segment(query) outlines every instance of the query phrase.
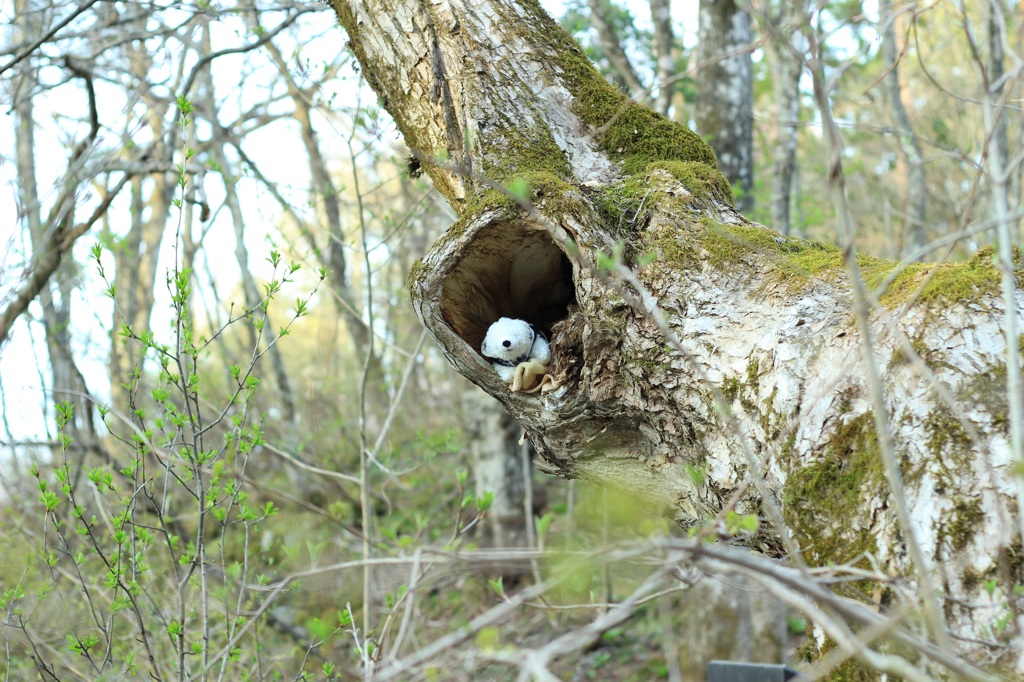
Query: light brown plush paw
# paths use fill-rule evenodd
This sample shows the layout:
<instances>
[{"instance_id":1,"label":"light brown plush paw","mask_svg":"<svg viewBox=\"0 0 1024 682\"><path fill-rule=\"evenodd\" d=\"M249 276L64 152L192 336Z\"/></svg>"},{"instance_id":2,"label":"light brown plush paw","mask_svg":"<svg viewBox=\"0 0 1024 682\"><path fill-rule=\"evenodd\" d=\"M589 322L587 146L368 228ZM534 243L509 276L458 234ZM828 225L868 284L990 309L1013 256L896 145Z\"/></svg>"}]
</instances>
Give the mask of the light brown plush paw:
<instances>
[{"instance_id":1,"label":"light brown plush paw","mask_svg":"<svg viewBox=\"0 0 1024 682\"><path fill-rule=\"evenodd\" d=\"M529 360L519 364L516 368L510 387L511 391L522 392L531 392L532 389L539 388L543 379L547 372L547 367L536 360Z\"/></svg>"}]
</instances>

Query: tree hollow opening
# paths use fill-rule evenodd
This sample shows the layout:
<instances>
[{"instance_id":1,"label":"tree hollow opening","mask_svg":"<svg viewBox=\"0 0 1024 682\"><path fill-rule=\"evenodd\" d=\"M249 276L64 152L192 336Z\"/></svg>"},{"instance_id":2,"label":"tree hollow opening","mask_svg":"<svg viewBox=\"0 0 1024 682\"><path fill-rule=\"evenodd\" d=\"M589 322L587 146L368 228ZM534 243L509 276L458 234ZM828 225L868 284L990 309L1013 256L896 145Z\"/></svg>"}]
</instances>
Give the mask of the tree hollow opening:
<instances>
[{"instance_id":1,"label":"tree hollow opening","mask_svg":"<svg viewBox=\"0 0 1024 682\"><path fill-rule=\"evenodd\" d=\"M567 257L544 229L506 223L496 223L481 229L463 251L462 257L443 284L440 308L443 319L461 338L478 352L489 326L502 316L526 320L549 336L553 324L567 317L569 306L575 302L572 265Z\"/></svg>"}]
</instances>

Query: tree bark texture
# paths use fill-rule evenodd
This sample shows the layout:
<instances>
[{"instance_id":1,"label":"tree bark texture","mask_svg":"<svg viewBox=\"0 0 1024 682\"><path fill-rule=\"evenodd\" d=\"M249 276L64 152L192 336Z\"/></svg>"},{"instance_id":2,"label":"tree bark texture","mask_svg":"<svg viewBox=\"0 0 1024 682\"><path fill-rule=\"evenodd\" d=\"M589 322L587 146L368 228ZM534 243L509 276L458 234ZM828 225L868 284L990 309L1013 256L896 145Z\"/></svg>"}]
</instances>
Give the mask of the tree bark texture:
<instances>
[{"instance_id":1,"label":"tree bark texture","mask_svg":"<svg viewBox=\"0 0 1024 682\"><path fill-rule=\"evenodd\" d=\"M658 94L653 103L653 109L664 116L668 116L675 84L676 69L675 62L675 39L672 23L670 0L650 0L650 6L654 31L654 40L656 51L657 65L656 74L658 90Z\"/></svg>"},{"instance_id":2,"label":"tree bark texture","mask_svg":"<svg viewBox=\"0 0 1024 682\"><path fill-rule=\"evenodd\" d=\"M903 90L899 74L899 63L903 55L897 41L896 20L891 0L882 0L879 7L883 24L882 37L882 53L888 67L884 87L894 121L895 132L906 168L906 204L902 211L905 226L905 252L915 252L925 244L927 195L923 153L908 112L903 100Z\"/></svg>"},{"instance_id":3,"label":"tree bark texture","mask_svg":"<svg viewBox=\"0 0 1024 682\"><path fill-rule=\"evenodd\" d=\"M416 312L455 369L499 400L526 429L544 471L616 487L668 507L683 526L701 525L737 497L739 512L761 514L771 506L781 507L785 526L811 564L854 562L868 554L893 575L914 576L903 533L914 532L946 597L947 622L953 633L977 639L1000 607L985 596L984 580L999 579L1006 590L1024 578L1021 546L1013 534L1014 493L1007 439L1006 368L998 274L987 251L960 265L893 264L862 256L860 268L880 299L871 316L874 357L884 377L886 410L908 499L913 529L899 528L886 478L842 251L834 247L782 236L744 218L732 205L729 186L715 169L715 154L690 131L623 97L590 66L576 44L531 0L335 0L335 6L369 82L382 98L417 157L461 217L410 272L409 283ZM478 351L487 327L501 315L526 319L550 333L556 389L536 394L512 393ZM780 536L764 531L748 542L765 552L781 553ZM1020 319L1024 300L1018 289L1016 313ZM966 653L979 645L959 642Z\"/></svg>"},{"instance_id":4,"label":"tree bark texture","mask_svg":"<svg viewBox=\"0 0 1024 682\"><path fill-rule=\"evenodd\" d=\"M772 37L768 42L768 61L772 72L775 113L776 138L772 148L772 188L770 213L773 227L785 236L792 233L791 199L793 195L797 163L796 155L799 129L800 101L800 79L803 72L803 65L799 55L799 44L804 40L798 26L807 16L805 1L782 0L776 12L767 11L761 16L762 29Z\"/></svg>"},{"instance_id":5,"label":"tree bark texture","mask_svg":"<svg viewBox=\"0 0 1024 682\"><path fill-rule=\"evenodd\" d=\"M523 430L491 396L472 386L468 386L461 397L464 414L463 423L468 446L472 454L475 493L478 498L493 492L494 498L488 512L484 537L496 547L522 546L526 544L526 523L533 523L532 511L528 517L524 505L524 498L526 493L525 478L530 472L524 470L519 455L519 438Z\"/></svg>"},{"instance_id":6,"label":"tree bark texture","mask_svg":"<svg viewBox=\"0 0 1024 682\"><path fill-rule=\"evenodd\" d=\"M751 17L733 0L700 0L697 93L694 113L697 131L709 140L718 157L719 168L732 185L741 189L736 208L742 211L752 209L753 173L753 66L750 52L753 36Z\"/></svg>"}]
</instances>

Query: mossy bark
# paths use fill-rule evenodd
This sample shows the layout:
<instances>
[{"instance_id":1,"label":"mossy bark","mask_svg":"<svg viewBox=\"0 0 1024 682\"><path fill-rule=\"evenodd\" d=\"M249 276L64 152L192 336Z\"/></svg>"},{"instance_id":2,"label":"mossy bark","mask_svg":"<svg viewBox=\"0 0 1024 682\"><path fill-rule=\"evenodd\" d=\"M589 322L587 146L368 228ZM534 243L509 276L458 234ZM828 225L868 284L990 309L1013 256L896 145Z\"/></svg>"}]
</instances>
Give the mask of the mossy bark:
<instances>
[{"instance_id":1,"label":"mossy bark","mask_svg":"<svg viewBox=\"0 0 1024 682\"><path fill-rule=\"evenodd\" d=\"M408 145L461 217L410 273L409 284L416 311L455 369L500 400L525 428L544 470L566 477L588 478L668 506L682 525L702 524L743 488L737 511L757 514L765 502L747 485L753 465L813 562L856 561L868 553L895 576L913 573L890 501L865 382L866 371L839 249L782 236L739 215L709 147L691 132L630 101L593 70L578 47L533 0L333 0L364 73L398 123ZM1004 353L997 272L986 254L960 266L915 264L905 269L866 256L860 264L880 299L872 315L875 361L886 373L886 409L917 535L949 591L948 623L955 633L978 640L998 608L967 608L983 597L984 577L995 571L1011 542L1013 492L1003 404L985 393ZM522 317L550 332L557 389L543 394L511 393L477 350L488 325L500 316ZM607 253L632 269L642 289L607 275ZM669 343L652 310L660 313L679 346ZM726 396L732 416L724 416L715 394ZM775 553L779 544L765 536L760 548ZM951 413L955 426L934 417ZM964 433L974 456L964 456Z\"/></svg>"}]
</instances>

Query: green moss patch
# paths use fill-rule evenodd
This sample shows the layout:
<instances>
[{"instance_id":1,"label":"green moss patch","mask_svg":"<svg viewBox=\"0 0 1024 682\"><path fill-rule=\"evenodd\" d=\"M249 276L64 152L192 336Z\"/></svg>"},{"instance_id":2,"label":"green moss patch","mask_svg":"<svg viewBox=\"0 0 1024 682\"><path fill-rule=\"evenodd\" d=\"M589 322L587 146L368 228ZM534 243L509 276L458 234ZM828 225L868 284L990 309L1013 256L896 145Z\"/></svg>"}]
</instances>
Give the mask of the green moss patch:
<instances>
[{"instance_id":1,"label":"green moss patch","mask_svg":"<svg viewBox=\"0 0 1024 682\"><path fill-rule=\"evenodd\" d=\"M982 371L975 374L962 386L958 393L958 398L966 404L972 404L981 408L990 415L993 427L1008 435L1009 427L1009 402L1007 390L1007 370L1005 362L998 362L990 365Z\"/></svg>"},{"instance_id":2,"label":"green moss patch","mask_svg":"<svg viewBox=\"0 0 1024 682\"><path fill-rule=\"evenodd\" d=\"M617 182L608 185L593 193L593 203L604 224L618 237L628 243L634 241L646 225L649 214L649 207L662 198L662 193L653 189L646 176L628 176Z\"/></svg>"},{"instance_id":3,"label":"green moss patch","mask_svg":"<svg viewBox=\"0 0 1024 682\"><path fill-rule=\"evenodd\" d=\"M744 265L762 274L766 267L780 281L801 288L813 279L837 279L847 272L843 250L834 245L784 236L773 230L758 226L726 225L704 218L691 235L675 231L650 237L666 258L678 264L688 264L696 258L719 270L734 271L738 265ZM938 303L946 306L976 301L983 297L998 295L1002 277L993 262L993 246L985 246L968 260L960 263L910 264L896 274L880 297L881 304L892 307L905 302L921 287L915 301L921 304ZM897 266L897 262L879 258L860 252L857 261L866 285L873 290L881 286ZM1024 289L1024 271L1018 268L1017 286Z\"/></svg>"},{"instance_id":4,"label":"green moss patch","mask_svg":"<svg viewBox=\"0 0 1024 682\"><path fill-rule=\"evenodd\" d=\"M467 200L465 215L471 216L481 210L488 209L503 208L515 211L519 210L519 201L527 200L536 207L544 209L550 208L555 211L578 212L582 198L575 186L550 171L523 171L510 176L508 180L499 182L501 189L490 187L483 189Z\"/></svg>"},{"instance_id":5,"label":"green moss patch","mask_svg":"<svg viewBox=\"0 0 1024 682\"><path fill-rule=\"evenodd\" d=\"M999 562L1009 577L1009 586L1024 585L1024 547L1019 537L1017 537L1007 546L1001 549L999 553Z\"/></svg>"},{"instance_id":6,"label":"green moss patch","mask_svg":"<svg viewBox=\"0 0 1024 682\"><path fill-rule=\"evenodd\" d=\"M688 190L699 196L704 196L703 186L711 175L719 175L712 183L723 191L721 195L731 201L731 188L718 172L716 157L711 147L688 127L668 120L647 107L632 101L598 72L575 40L544 14L538 3L530 2L537 21L534 25L544 27L545 35L539 37L539 44L554 46L561 83L572 93L574 112L593 133L598 146L614 161L618 161L626 174L644 173L655 162L680 162L697 164L706 168L689 174L689 178L701 180L691 187L681 178Z\"/></svg>"},{"instance_id":7,"label":"green moss patch","mask_svg":"<svg viewBox=\"0 0 1024 682\"><path fill-rule=\"evenodd\" d=\"M944 524L944 531L951 547L955 551L962 551L974 537L980 524L984 518L980 501L975 499L959 499L954 502L954 506L949 517L948 523Z\"/></svg>"},{"instance_id":8,"label":"green moss patch","mask_svg":"<svg viewBox=\"0 0 1024 682\"><path fill-rule=\"evenodd\" d=\"M504 136L483 154L483 173L492 180L502 184L514 183L517 179L536 174L545 174L563 181L571 176L571 171L565 154L555 141L549 130L539 127L528 129L513 129L504 131Z\"/></svg>"},{"instance_id":9,"label":"green moss patch","mask_svg":"<svg viewBox=\"0 0 1024 682\"><path fill-rule=\"evenodd\" d=\"M928 414L924 424L927 435L926 446L940 467L938 478L938 492L943 493L948 487L957 488L959 484L958 479L960 472L969 470L972 459L972 445L969 435L959 421L946 409L938 407Z\"/></svg>"},{"instance_id":10,"label":"green moss patch","mask_svg":"<svg viewBox=\"0 0 1024 682\"><path fill-rule=\"evenodd\" d=\"M711 147L688 127L668 120L647 107L632 101L604 78L593 66L575 41L559 29L560 37L560 63L563 83L575 97L574 111L588 127L598 132L598 144L612 159L620 162L625 172L631 174L642 172L651 162L664 161L698 162L713 169L717 169L717 160Z\"/></svg>"},{"instance_id":11,"label":"green moss patch","mask_svg":"<svg viewBox=\"0 0 1024 682\"><path fill-rule=\"evenodd\" d=\"M924 264L911 264L896 277L882 296L882 303L896 303L904 301L919 287L926 277L932 276L920 293L918 300L923 302L936 301L953 304L973 300L998 293L1001 285L1001 275L994 263L994 246L981 247L969 260L958 263ZM878 286L892 269L892 262L874 258L879 262L873 277L864 276L869 285ZM1017 266L1017 287L1024 287L1024 273L1020 268L1020 252L1014 249L1014 262Z\"/></svg>"},{"instance_id":12,"label":"green moss patch","mask_svg":"<svg viewBox=\"0 0 1024 682\"><path fill-rule=\"evenodd\" d=\"M944 360L944 354L942 350L930 348L925 343L922 337L923 332L919 332L917 337L910 340L911 350L926 366L934 371L942 367L949 367L949 363ZM913 364L912 357L900 347L896 349L891 358L888 366L890 370Z\"/></svg>"},{"instance_id":13,"label":"green moss patch","mask_svg":"<svg viewBox=\"0 0 1024 682\"><path fill-rule=\"evenodd\" d=\"M872 414L868 412L846 422L838 427L817 462L801 467L791 469L783 491L785 520L806 552L807 559L815 565L848 562L863 552L876 550L877 546L873 532L865 526L868 522L862 503L864 499L886 493L887 487Z\"/></svg>"},{"instance_id":14,"label":"green moss patch","mask_svg":"<svg viewBox=\"0 0 1024 682\"><path fill-rule=\"evenodd\" d=\"M666 258L680 265L686 265L698 258L712 267L721 270L734 271L739 264L763 271L765 264L778 279L800 284L812 276L825 274L828 270L838 272L843 266L842 253L837 246L784 236L771 229L755 226L724 225L708 219L702 219L692 232L683 233L672 230L650 236L653 242Z\"/></svg>"},{"instance_id":15,"label":"green moss patch","mask_svg":"<svg viewBox=\"0 0 1024 682\"><path fill-rule=\"evenodd\" d=\"M439 243L459 237L485 211L497 211L497 218L512 218L520 212L520 201L528 201L543 213L551 215L580 214L587 210L584 199L576 187L554 172L541 170L516 172L509 170L507 175L502 175L503 180L497 183L501 187L485 186L466 198L459 218L439 239ZM406 283L411 285L417 275L411 271ZM417 270L415 263L412 270Z\"/></svg>"},{"instance_id":16,"label":"green moss patch","mask_svg":"<svg viewBox=\"0 0 1024 682\"><path fill-rule=\"evenodd\" d=\"M982 579L978 572L969 566L963 570L961 577L961 584L965 593L970 594L980 585Z\"/></svg>"},{"instance_id":17,"label":"green moss patch","mask_svg":"<svg viewBox=\"0 0 1024 682\"><path fill-rule=\"evenodd\" d=\"M828 679L832 682L874 682L882 678L879 673L855 658L850 658L828 672ZM797 650L798 656L808 663L813 663L838 647L833 640L826 638L820 649L812 638L808 638L807 642Z\"/></svg>"},{"instance_id":18,"label":"green moss patch","mask_svg":"<svg viewBox=\"0 0 1024 682\"><path fill-rule=\"evenodd\" d=\"M715 167L702 162L692 161L658 161L648 164L645 170L649 172L660 169L669 172L685 188L696 196L711 196L719 200L729 203L733 203L732 189L727 180Z\"/></svg>"},{"instance_id":19,"label":"green moss patch","mask_svg":"<svg viewBox=\"0 0 1024 682\"><path fill-rule=\"evenodd\" d=\"M417 259L411 266L406 279L406 288L412 290L415 284L425 273L425 265L422 259Z\"/></svg>"}]
</instances>

